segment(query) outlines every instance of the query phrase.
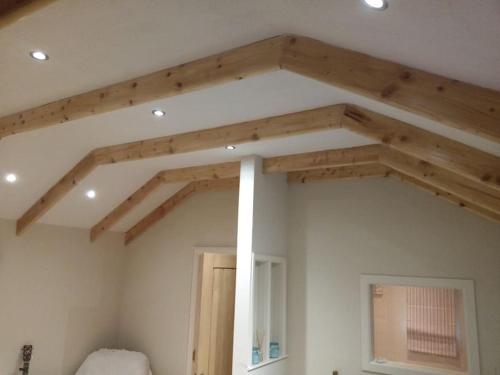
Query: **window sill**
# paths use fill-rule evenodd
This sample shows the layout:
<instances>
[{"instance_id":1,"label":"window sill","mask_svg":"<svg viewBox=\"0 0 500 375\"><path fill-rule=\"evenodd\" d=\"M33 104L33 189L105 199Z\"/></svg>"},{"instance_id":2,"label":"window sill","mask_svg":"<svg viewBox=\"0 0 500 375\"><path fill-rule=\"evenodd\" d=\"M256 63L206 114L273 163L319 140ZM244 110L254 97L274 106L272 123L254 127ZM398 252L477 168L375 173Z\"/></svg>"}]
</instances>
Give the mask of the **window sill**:
<instances>
[{"instance_id":1,"label":"window sill","mask_svg":"<svg viewBox=\"0 0 500 375\"><path fill-rule=\"evenodd\" d=\"M374 371L384 374L395 375L463 375L467 375L471 372L465 371L466 372L441 368L437 368L410 364L405 363L395 362L388 361L384 363L380 363L372 360L369 364L368 369L363 370Z\"/></svg>"}]
</instances>

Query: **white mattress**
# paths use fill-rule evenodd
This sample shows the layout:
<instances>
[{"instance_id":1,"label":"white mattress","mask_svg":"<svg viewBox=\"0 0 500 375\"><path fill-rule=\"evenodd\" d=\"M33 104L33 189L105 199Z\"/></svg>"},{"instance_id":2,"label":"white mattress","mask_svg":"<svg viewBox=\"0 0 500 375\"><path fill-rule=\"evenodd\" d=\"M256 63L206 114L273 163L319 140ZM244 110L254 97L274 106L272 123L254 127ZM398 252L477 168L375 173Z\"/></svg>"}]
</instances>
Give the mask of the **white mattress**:
<instances>
[{"instance_id":1,"label":"white mattress","mask_svg":"<svg viewBox=\"0 0 500 375\"><path fill-rule=\"evenodd\" d=\"M123 350L107 349L101 349L90 354L82 364L75 375L152 375L148 358L142 353Z\"/></svg>"}]
</instances>

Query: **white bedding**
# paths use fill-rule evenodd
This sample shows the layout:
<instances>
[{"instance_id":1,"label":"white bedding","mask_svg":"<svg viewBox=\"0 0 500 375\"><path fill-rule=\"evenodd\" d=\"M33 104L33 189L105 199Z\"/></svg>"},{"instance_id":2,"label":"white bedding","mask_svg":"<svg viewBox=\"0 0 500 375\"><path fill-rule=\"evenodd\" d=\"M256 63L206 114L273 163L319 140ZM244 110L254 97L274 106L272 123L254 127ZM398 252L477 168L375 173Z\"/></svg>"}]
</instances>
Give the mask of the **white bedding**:
<instances>
[{"instance_id":1,"label":"white bedding","mask_svg":"<svg viewBox=\"0 0 500 375\"><path fill-rule=\"evenodd\" d=\"M82 364L75 375L152 375L148 358L142 353L123 350L105 349L101 349L90 354Z\"/></svg>"}]
</instances>

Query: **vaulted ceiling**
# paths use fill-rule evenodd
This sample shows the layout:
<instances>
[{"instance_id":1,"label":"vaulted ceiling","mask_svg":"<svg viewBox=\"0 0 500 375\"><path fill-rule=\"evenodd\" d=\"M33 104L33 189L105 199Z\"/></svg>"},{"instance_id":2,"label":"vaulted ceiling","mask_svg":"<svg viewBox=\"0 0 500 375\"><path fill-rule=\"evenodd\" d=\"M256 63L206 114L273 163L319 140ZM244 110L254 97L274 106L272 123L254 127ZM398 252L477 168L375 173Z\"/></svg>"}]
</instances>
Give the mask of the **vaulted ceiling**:
<instances>
[{"instance_id":1,"label":"vaulted ceiling","mask_svg":"<svg viewBox=\"0 0 500 375\"><path fill-rule=\"evenodd\" d=\"M58 0L14 23L0 29L0 117L60 99L284 33L294 33L313 37L334 45L351 49L427 71L500 91L500 50L497 45L500 28L500 4L495 1L393 1L386 12L373 12L357 1L216 1ZM0 218L17 219L87 153L98 147L209 128L339 103L352 103L499 156L500 147L497 142L446 126L441 123L288 71L279 70L168 98L79 119L63 124L9 136L0 140L0 174L15 172L20 180L14 185L0 184ZM257 154L267 157L372 144L374 140L342 129L243 144L232 151L219 148L99 167L38 220L45 223L90 228L158 171L168 169L238 160L244 155ZM165 184L115 226L113 230L126 230L185 184ZM49 61L42 63L29 59L28 52L40 48L50 55ZM152 108L163 108L168 115L160 119L151 116ZM97 199L89 202L83 194L90 187L97 191Z\"/></svg>"}]
</instances>

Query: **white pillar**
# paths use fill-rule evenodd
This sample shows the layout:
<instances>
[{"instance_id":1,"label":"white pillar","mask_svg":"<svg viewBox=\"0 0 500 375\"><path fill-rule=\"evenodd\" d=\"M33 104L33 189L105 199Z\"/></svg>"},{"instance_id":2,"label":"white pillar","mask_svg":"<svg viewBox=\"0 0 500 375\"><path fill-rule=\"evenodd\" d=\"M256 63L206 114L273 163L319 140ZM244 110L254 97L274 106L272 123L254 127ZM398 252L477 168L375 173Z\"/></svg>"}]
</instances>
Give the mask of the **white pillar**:
<instances>
[{"instance_id":1,"label":"white pillar","mask_svg":"<svg viewBox=\"0 0 500 375\"><path fill-rule=\"evenodd\" d=\"M255 170L257 165L261 162L260 158L251 157L241 160L238 215L237 252L237 263L235 305L234 331L233 350L233 368L232 375L247 375L247 368L251 361L252 338L251 305L251 273L252 261L254 194Z\"/></svg>"},{"instance_id":2,"label":"white pillar","mask_svg":"<svg viewBox=\"0 0 500 375\"><path fill-rule=\"evenodd\" d=\"M239 199L237 246L237 263L233 359L233 375L245 375L249 374L248 367L251 363L251 356L253 336L251 305L252 265L252 252L260 254L286 256L286 231L287 189L286 174L263 175L262 170L262 159L256 156L252 156L243 159L241 163ZM284 360L278 363L252 372L252 374L272 373L274 375L284 374L286 365Z\"/></svg>"}]
</instances>

